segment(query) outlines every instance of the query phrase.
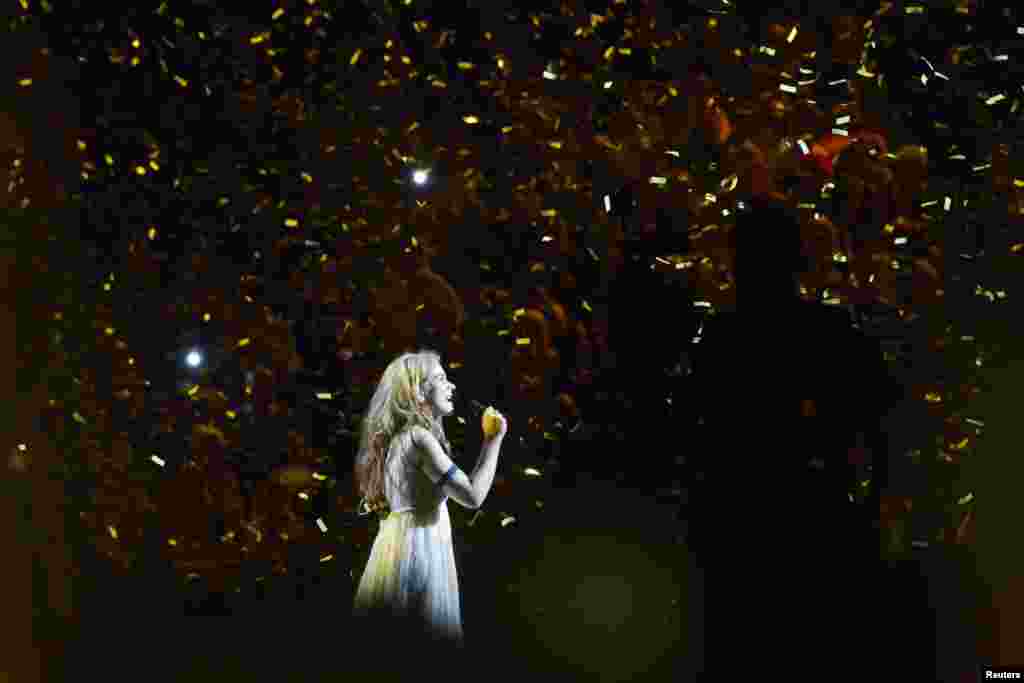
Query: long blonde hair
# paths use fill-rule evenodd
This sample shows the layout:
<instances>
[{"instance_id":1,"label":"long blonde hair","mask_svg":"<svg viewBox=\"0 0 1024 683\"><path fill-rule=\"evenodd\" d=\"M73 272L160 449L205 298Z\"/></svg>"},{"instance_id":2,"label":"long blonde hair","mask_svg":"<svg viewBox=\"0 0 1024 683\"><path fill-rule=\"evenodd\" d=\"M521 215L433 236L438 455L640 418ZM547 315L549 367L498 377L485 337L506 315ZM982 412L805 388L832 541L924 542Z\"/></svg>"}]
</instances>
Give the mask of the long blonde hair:
<instances>
[{"instance_id":1,"label":"long blonde hair","mask_svg":"<svg viewBox=\"0 0 1024 683\"><path fill-rule=\"evenodd\" d=\"M387 506L384 488L386 457L391 440L408 426L419 425L432 432L450 456L450 445L446 437L441 419L435 419L426 402L418 402L418 392L425 399L429 373L434 363L440 364L440 354L432 350L421 350L415 353L404 353L393 360L384 371L361 423L359 435L359 445L355 465L356 484L367 508L381 513Z\"/></svg>"}]
</instances>

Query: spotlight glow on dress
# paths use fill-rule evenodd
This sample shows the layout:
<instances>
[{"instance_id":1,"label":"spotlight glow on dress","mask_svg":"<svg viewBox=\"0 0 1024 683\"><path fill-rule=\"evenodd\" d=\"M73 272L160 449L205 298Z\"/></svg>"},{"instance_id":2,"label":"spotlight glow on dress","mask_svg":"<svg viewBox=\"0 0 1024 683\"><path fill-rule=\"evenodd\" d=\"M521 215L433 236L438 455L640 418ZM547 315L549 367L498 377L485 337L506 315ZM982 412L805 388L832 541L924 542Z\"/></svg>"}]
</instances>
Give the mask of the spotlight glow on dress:
<instances>
[{"instance_id":1,"label":"spotlight glow on dress","mask_svg":"<svg viewBox=\"0 0 1024 683\"><path fill-rule=\"evenodd\" d=\"M186 360L187 364L191 367L198 367L202 361L202 357L200 353L196 351L192 351L187 355Z\"/></svg>"},{"instance_id":2,"label":"spotlight glow on dress","mask_svg":"<svg viewBox=\"0 0 1024 683\"><path fill-rule=\"evenodd\" d=\"M416 170L413 175L413 180L417 185L421 185L426 183L428 179L429 175L429 171L423 170Z\"/></svg>"}]
</instances>

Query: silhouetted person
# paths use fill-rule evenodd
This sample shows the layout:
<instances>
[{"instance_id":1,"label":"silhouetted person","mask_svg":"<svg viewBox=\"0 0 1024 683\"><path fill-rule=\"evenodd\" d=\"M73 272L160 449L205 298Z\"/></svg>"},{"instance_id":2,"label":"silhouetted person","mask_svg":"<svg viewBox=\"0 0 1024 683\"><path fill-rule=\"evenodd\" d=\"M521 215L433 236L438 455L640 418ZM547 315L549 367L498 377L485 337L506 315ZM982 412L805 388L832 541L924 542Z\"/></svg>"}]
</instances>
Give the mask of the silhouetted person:
<instances>
[{"instance_id":1,"label":"silhouetted person","mask_svg":"<svg viewBox=\"0 0 1024 683\"><path fill-rule=\"evenodd\" d=\"M805 269L797 217L779 202L755 199L751 209L738 215L734 234L737 305L735 313L718 313L706 322L694 360L694 401L704 419L701 443L680 439L680 447L696 460L705 480L698 483L690 520L693 545L709 586L706 619L713 650L708 660L711 669L749 666L751 671L797 675L789 680L818 680L828 672L878 674L878 629L888 617L878 613L880 575L877 488L885 482L873 482L870 500L854 505L848 495L858 487L848 449L862 442L873 453L874 469L883 481L887 472L885 440L879 422L900 396L877 344L856 329L846 309L804 302L799 297L797 275ZM929 664L927 659L914 668L919 672Z\"/></svg>"},{"instance_id":2,"label":"silhouetted person","mask_svg":"<svg viewBox=\"0 0 1024 683\"><path fill-rule=\"evenodd\" d=\"M611 283L610 341L616 355L615 368L608 368L612 390L623 395L623 401L613 400L610 419L619 422L628 445L653 455L644 468L617 467L625 470L625 483L651 491L670 488L675 470L674 458L664 453L655 454L660 447L664 426L674 419L675 407L668 402L674 379L672 372L686 350L696 328L692 292L682 281L651 269L655 257L679 251L678 243L659 245L654 235L633 238L624 245L624 261ZM617 463L614 451L608 451L607 461Z\"/></svg>"}]
</instances>

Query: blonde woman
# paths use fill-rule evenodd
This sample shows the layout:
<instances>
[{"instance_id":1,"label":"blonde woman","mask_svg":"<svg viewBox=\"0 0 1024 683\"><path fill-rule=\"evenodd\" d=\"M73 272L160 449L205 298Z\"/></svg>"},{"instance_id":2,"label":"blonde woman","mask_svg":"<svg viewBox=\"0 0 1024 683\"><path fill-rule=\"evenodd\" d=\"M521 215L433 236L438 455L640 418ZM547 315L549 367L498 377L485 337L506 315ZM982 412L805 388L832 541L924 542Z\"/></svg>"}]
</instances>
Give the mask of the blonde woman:
<instances>
[{"instance_id":1,"label":"blonde woman","mask_svg":"<svg viewBox=\"0 0 1024 683\"><path fill-rule=\"evenodd\" d=\"M507 421L498 413L500 427L495 435L484 439L482 451L472 474L465 473L454 463L442 420L453 413L454 384L450 381L437 353L430 350L400 355L384 371L362 423L355 471L357 484L362 497L361 514L377 511L381 523L354 598L353 612L357 626L379 646L382 638L409 653L407 647L463 646L459 590L447 502L449 498L468 509L478 509L488 495L494 479L500 447L507 430Z\"/></svg>"}]
</instances>

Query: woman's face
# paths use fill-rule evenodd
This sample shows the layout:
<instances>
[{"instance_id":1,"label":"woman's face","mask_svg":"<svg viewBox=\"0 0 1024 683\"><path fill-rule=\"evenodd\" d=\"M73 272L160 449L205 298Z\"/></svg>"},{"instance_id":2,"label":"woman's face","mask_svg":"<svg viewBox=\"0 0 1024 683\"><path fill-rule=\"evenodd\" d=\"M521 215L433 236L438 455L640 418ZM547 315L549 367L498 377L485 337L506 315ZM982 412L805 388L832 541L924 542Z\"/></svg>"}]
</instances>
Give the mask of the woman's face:
<instances>
[{"instance_id":1,"label":"woman's face","mask_svg":"<svg viewBox=\"0 0 1024 683\"><path fill-rule=\"evenodd\" d=\"M454 413L453 395L455 387L448 379L445 371L440 364L434 364L426 380L425 399L436 420Z\"/></svg>"}]
</instances>

